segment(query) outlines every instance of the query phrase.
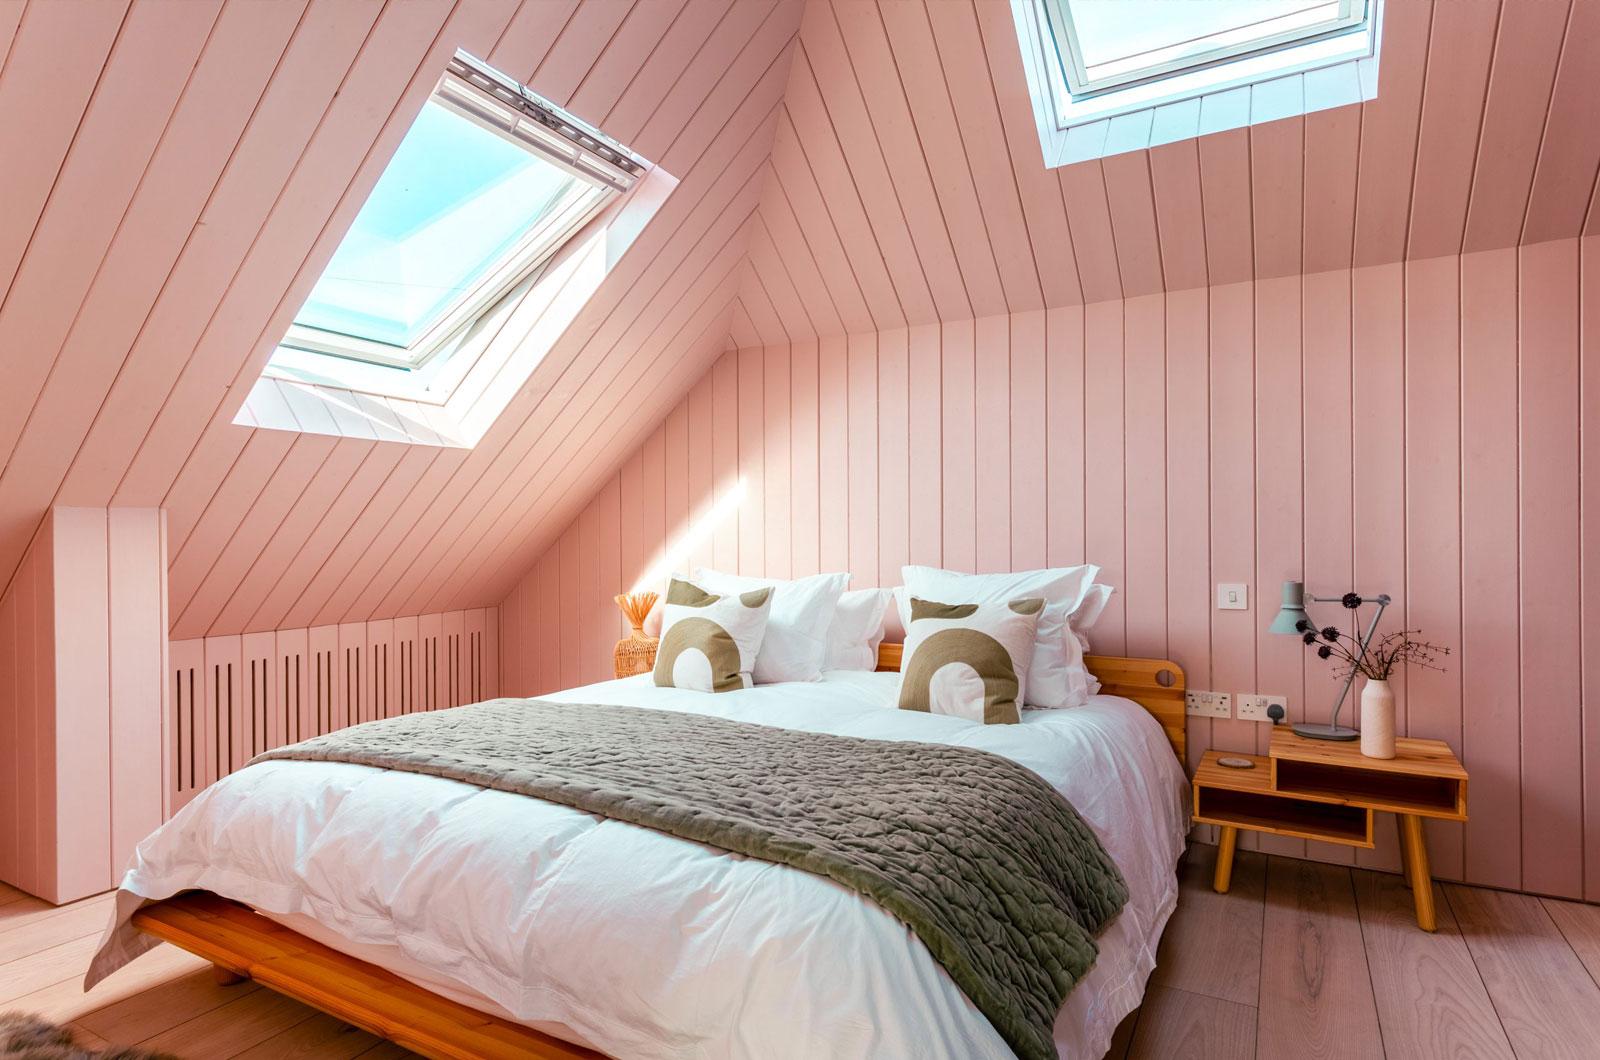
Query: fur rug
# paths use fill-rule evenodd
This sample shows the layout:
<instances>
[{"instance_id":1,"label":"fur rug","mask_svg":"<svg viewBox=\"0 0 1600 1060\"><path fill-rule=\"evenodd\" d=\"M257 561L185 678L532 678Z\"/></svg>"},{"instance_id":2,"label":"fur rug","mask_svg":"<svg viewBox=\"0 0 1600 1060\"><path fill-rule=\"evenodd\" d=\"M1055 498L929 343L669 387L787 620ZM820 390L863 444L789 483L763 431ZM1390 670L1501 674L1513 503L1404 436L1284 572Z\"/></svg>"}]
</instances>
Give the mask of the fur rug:
<instances>
[{"instance_id":1,"label":"fur rug","mask_svg":"<svg viewBox=\"0 0 1600 1060\"><path fill-rule=\"evenodd\" d=\"M0 1012L0 1060L176 1060L168 1055L127 1048L111 1047L101 1053L77 1046L71 1031L28 1014Z\"/></svg>"}]
</instances>

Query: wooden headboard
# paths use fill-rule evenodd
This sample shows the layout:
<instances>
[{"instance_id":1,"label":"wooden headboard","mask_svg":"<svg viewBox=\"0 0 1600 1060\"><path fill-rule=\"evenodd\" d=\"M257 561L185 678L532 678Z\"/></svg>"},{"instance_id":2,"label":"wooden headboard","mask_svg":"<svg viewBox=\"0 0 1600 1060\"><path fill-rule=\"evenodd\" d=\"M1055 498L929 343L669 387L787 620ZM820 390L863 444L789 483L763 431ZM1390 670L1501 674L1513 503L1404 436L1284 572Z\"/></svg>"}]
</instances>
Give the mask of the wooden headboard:
<instances>
[{"instance_id":1,"label":"wooden headboard","mask_svg":"<svg viewBox=\"0 0 1600 1060\"><path fill-rule=\"evenodd\" d=\"M1101 694L1118 696L1138 702L1160 723L1180 763L1186 763L1185 712L1185 683L1183 669L1170 660L1087 655L1084 659L1088 669L1102 683ZM880 645L877 670L882 671L898 671L901 666L903 644L886 642Z\"/></svg>"}]
</instances>

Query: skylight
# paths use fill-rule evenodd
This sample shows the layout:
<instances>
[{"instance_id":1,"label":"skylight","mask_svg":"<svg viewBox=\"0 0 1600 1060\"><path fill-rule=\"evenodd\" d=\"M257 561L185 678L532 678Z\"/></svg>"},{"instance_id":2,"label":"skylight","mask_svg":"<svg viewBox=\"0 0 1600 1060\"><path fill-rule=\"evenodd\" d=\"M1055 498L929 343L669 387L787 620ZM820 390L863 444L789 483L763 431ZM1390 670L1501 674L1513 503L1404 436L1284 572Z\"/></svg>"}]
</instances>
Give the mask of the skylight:
<instances>
[{"instance_id":1,"label":"skylight","mask_svg":"<svg viewBox=\"0 0 1600 1060\"><path fill-rule=\"evenodd\" d=\"M1014 0L1011 6L1046 166L1059 166L1373 99L1378 91L1382 0Z\"/></svg>"},{"instance_id":2,"label":"skylight","mask_svg":"<svg viewBox=\"0 0 1600 1060\"><path fill-rule=\"evenodd\" d=\"M448 356L471 325L517 285L539 270L575 232L631 186L643 167L632 156L591 129L470 57L458 55L407 133L284 338L271 364L303 379L337 376L341 370L326 359L339 358L399 373L417 373ZM386 390L383 374L356 369L351 385Z\"/></svg>"},{"instance_id":3,"label":"skylight","mask_svg":"<svg viewBox=\"0 0 1600 1060\"><path fill-rule=\"evenodd\" d=\"M1047 0L1046 7L1070 93L1076 98L1360 29L1365 17L1365 0Z\"/></svg>"}]
</instances>

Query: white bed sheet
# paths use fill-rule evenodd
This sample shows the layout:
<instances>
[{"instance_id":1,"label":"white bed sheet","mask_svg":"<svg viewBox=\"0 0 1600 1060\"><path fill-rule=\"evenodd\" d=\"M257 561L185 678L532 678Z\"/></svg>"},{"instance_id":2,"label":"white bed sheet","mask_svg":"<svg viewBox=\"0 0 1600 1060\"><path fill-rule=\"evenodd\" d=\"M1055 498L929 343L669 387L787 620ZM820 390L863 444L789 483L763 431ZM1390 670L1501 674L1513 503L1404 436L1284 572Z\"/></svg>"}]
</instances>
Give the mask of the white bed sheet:
<instances>
[{"instance_id":1,"label":"white bed sheet","mask_svg":"<svg viewBox=\"0 0 1600 1060\"><path fill-rule=\"evenodd\" d=\"M907 928L872 903L826 879L537 800L439 778L352 765L283 761L250 766L210 787L138 847L91 978L105 975L150 944L126 922L138 905L193 888L212 890L442 993L623 1057L1009 1057L1002 1039ZM1176 894L1175 866L1187 831L1186 781L1157 723L1135 703L1103 695L1072 711L1025 711L1022 726L995 726L893 709L896 675L832 671L816 683L772 685L719 695L655 688L647 675L565 691L547 698L689 711L813 731L973 746L1009 757L1035 770L1067 797L1096 832L1128 881L1130 902L1101 935L1098 962L1068 998L1054 1026L1061 1056L1100 1058L1120 1020L1138 1004Z\"/></svg>"}]
</instances>

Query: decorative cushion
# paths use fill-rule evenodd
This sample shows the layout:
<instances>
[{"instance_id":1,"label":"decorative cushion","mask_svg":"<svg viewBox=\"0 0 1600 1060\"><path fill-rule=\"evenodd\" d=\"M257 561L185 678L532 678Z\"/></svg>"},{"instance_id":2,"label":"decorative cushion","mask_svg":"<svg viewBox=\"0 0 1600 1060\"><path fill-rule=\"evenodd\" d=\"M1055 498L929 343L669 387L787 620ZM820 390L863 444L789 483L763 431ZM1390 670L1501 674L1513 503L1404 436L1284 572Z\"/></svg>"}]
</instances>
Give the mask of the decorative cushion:
<instances>
[{"instance_id":1,"label":"decorative cushion","mask_svg":"<svg viewBox=\"0 0 1600 1060\"><path fill-rule=\"evenodd\" d=\"M791 580L755 578L700 568L694 572L693 581L707 591L719 594L736 594L767 586L773 588L773 599L766 629L752 673L755 684L819 680L825 659L828 630L833 621L837 605L850 580L849 573L829 573Z\"/></svg>"},{"instance_id":2,"label":"decorative cushion","mask_svg":"<svg viewBox=\"0 0 1600 1060\"><path fill-rule=\"evenodd\" d=\"M1100 569L1091 565L1023 571L974 574L910 565L901 568L906 590L899 595L902 621L909 622L907 601L913 596L929 599L966 601L990 604L1035 597L1045 600L1045 608L1038 621L1036 641L1029 677L1026 705L1053 708L1080 706L1093 694L1087 690L1093 680L1081 662L1082 649L1072 631L1068 617L1083 604Z\"/></svg>"},{"instance_id":3,"label":"decorative cushion","mask_svg":"<svg viewBox=\"0 0 1600 1060\"><path fill-rule=\"evenodd\" d=\"M823 668L830 670L876 671L878 647L884 638L884 617L892 593L888 589L871 588L844 592L839 600L827 636L827 644Z\"/></svg>"},{"instance_id":4,"label":"decorative cushion","mask_svg":"<svg viewBox=\"0 0 1600 1060\"><path fill-rule=\"evenodd\" d=\"M725 692L749 687L752 683L752 670L767 624L773 593L769 587L729 596L714 595L687 581L674 579L670 582L663 612L662 634L653 672L655 685L710 692Z\"/></svg>"},{"instance_id":5,"label":"decorative cushion","mask_svg":"<svg viewBox=\"0 0 1600 1060\"><path fill-rule=\"evenodd\" d=\"M1016 599L1003 604L947 604L910 598L910 616L901 669L898 707L963 717L989 724L1019 724L1039 617L1045 608L1042 598Z\"/></svg>"}]
</instances>

